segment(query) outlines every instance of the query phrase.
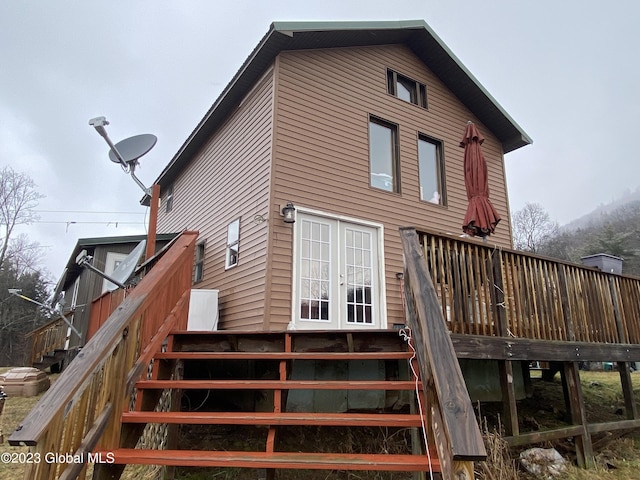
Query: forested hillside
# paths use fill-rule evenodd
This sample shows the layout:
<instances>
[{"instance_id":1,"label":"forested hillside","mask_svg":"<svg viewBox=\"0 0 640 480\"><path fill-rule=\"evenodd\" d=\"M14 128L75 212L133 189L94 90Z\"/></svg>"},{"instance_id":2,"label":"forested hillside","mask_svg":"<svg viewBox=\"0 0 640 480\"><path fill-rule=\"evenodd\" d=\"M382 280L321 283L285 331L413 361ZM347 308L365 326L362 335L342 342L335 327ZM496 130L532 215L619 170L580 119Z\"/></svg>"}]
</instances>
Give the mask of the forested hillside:
<instances>
[{"instance_id":1,"label":"forested hillside","mask_svg":"<svg viewBox=\"0 0 640 480\"><path fill-rule=\"evenodd\" d=\"M571 225L557 230L554 234L545 239L536 249L537 253L579 263L581 257L598 253L604 253L624 258L623 273L631 275L640 276L640 200L635 200L605 212L601 210L582 220L580 228L572 228Z\"/></svg>"}]
</instances>

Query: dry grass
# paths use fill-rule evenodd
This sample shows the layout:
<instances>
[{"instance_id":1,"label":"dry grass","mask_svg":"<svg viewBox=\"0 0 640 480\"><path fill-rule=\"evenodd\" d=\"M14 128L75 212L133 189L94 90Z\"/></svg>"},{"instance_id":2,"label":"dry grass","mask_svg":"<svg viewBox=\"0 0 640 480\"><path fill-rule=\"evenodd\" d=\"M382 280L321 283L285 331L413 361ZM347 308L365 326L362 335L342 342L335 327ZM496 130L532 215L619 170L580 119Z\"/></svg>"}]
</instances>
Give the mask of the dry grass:
<instances>
[{"instance_id":1,"label":"dry grass","mask_svg":"<svg viewBox=\"0 0 640 480\"><path fill-rule=\"evenodd\" d=\"M593 436L596 467L587 471L571 465L563 475L561 479L574 480L640 480L640 431L631 432L620 431ZM624 406L619 374L615 372L581 372L581 377L588 420L593 423L622 420L621 414ZM485 420L483 432L489 456L487 461L476 464L477 479L482 480L534 480L533 476L527 474L517 468L517 457L520 450L509 449L499 433L501 429L498 420L493 427L487 427ZM557 428L566 426L562 388L558 377L551 383L534 380L534 397L518 403L519 415L533 418L544 428ZM570 442L562 441L554 444L548 442L539 446L546 448L556 447L565 458L575 461L575 453ZM640 410L640 373L633 375L635 400Z\"/></svg>"},{"instance_id":2,"label":"dry grass","mask_svg":"<svg viewBox=\"0 0 640 480\"><path fill-rule=\"evenodd\" d=\"M43 394L32 397L9 397L6 399L3 411L0 417L0 429L4 436L4 442L0 444L0 453L13 453L28 452L28 447L12 447L8 444L7 440L23 419L35 405ZM12 480L19 479L24 477L25 466L20 464L6 464L0 461L0 480ZM0 374L12 369L10 367L0 367ZM55 374L48 376L52 382L59 376Z\"/></svg>"},{"instance_id":3,"label":"dry grass","mask_svg":"<svg viewBox=\"0 0 640 480\"><path fill-rule=\"evenodd\" d=\"M490 430L485 421L483 428L483 436L487 452L487 460L484 462L476 462L475 469L477 474L477 478L481 480L513 480L518 478L518 475L516 462L512 457L509 446L500 434L501 426Z\"/></svg>"}]
</instances>

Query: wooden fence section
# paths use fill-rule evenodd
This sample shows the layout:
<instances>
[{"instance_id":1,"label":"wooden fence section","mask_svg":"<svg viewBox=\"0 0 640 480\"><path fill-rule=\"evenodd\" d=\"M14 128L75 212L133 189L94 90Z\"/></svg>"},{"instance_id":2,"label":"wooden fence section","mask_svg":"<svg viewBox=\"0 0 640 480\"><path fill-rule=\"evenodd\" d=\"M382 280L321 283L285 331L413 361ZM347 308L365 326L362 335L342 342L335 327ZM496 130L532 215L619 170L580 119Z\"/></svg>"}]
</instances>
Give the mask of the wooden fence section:
<instances>
[{"instance_id":1,"label":"wooden fence section","mask_svg":"<svg viewBox=\"0 0 640 480\"><path fill-rule=\"evenodd\" d=\"M429 410L427 423L428 437L434 444L438 452L443 478L473 479L473 461L486 459L486 453L481 434L449 334L440 312L440 304L426 265L416 231L411 228L401 228L400 233L405 261L405 292L407 324L410 328L416 351L420 373L423 383L424 397ZM480 308L472 311L480 316ZM442 268L439 273L444 274L446 270ZM461 277L469 281L470 276Z\"/></svg>"},{"instance_id":2,"label":"wooden fence section","mask_svg":"<svg viewBox=\"0 0 640 480\"><path fill-rule=\"evenodd\" d=\"M455 334L521 338L534 340L620 344L640 344L640 278L610 274L585 267L526 253L500 248L492 245L424 231L420 236L424 256L449 330Z\"/></svg>"},{"instance_id":3,"label":"wooden fence section","mask_svg":"<svg viewBox=\"0 0 640 480\"><path fill-rule=\"evenodd\" d=\"M87 461L87 454L97 446L102 450L113 451L120 445L120 415L129 400L136 381L146 370L152 355L158 350L168 331L173 328L186 328L195 244L197 233L186 231L113 313L39 402L9 439L11 445L27 444L44 459L46 455L74 453ZM84 463L50 463L43 461L29 466L25 478L41 480L85 478Z\"/></svg>"},{"instance_id":4,"label":"wooden fence section","mask_svg":"<svg viewBox=\"0 0 640 480\"><path fill-rule=\"evenodd\" d=\"M58 318L32 331L25 335L26 342L24 364L30 366L39 361L46 355L56 350L60 350L65 348L68 327L62 319Z\"/></svg>"}]
</instances>

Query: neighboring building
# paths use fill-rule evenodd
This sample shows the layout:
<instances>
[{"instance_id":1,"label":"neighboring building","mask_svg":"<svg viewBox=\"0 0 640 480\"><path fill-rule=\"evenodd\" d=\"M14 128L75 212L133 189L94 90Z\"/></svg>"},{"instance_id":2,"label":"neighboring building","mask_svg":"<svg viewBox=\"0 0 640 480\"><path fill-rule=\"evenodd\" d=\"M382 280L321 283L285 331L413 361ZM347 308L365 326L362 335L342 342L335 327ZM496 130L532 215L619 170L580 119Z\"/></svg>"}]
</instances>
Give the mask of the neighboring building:
<instances>
[{"instance_id":1,"label":"neighboring building","mask_svg":"<svg viewBox=\"0 0 640 480\"><path fill-rule=\"evenodd\" d=\"M196 254L196 288L219 289L220 328L257 330L385 328L404 323L402 281L403 263L398 228L406 226L459 234L467 203L463 174L463 150L459 145L468 121L473 121L485 137L483 149L487 161L491 199L503 218L490 242L507 248L512 245L503 155L532 142L526 134L497 103L423 21L273 24L267 33L157 180L161 187L159 231L199 230L200 236ZM284 223L281 210L290 202L296 208L295 223Z\"/></svg>"},{"instance_id":2,"label":"neighboring building","mask_svg":"<svg viewBox=\"0 0 640 480\"><path fill-rule=\"evenodd\" d=\"M146 240L146 235L90 238L79 239L70 257L57 285L54 297L56 303L62 297L63 312L81 334L82 339L68 330L68 343L67 348L71 349L85 344L87 340L86 336L88 331L91 305L92 301L107 291L109 282L97 274L76 264L76 259L82 250L86 250L88 255L93 256L92 265L108 275L112 274L119 264L142 240ZM156 251L160 249L176 236L176 234L158 235Z\"/></svg>"}]
</instances>

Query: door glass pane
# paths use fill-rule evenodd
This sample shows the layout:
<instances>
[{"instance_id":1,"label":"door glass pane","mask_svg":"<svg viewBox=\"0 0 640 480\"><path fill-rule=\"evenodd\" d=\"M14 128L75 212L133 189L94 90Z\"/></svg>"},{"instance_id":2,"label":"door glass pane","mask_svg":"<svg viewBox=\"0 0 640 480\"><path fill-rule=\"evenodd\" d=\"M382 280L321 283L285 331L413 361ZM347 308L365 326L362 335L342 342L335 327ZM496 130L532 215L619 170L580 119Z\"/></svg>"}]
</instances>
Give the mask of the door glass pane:
<instances>
[{"instance_id":1,"label":"door glass pane","mask_svg":"<svg viewBox=\"0 0 640 480\"><path fill-rule=\"evenodd\" d=\"M300 282L300 319L305 320L329 321L330 295L330 276L331 268L329 255L330 247L330 225L319 222L303 219L301 231Z\"/></svg>"},{"instance_id":2,"label":"door glass pane","mask_svg":"<svg viewBox=\"0 0 640 480\"><path fill-rule=\"evenodd\" d=\"M358 324L373 324L372 308L373 303L372 294L372 280L373 276L372 267L372 244L371 233L347 228L345 232L345 269L347 273L346 279L347 295L346 299L347 307L347 323Z\"/></svg>"}]
</instances>

